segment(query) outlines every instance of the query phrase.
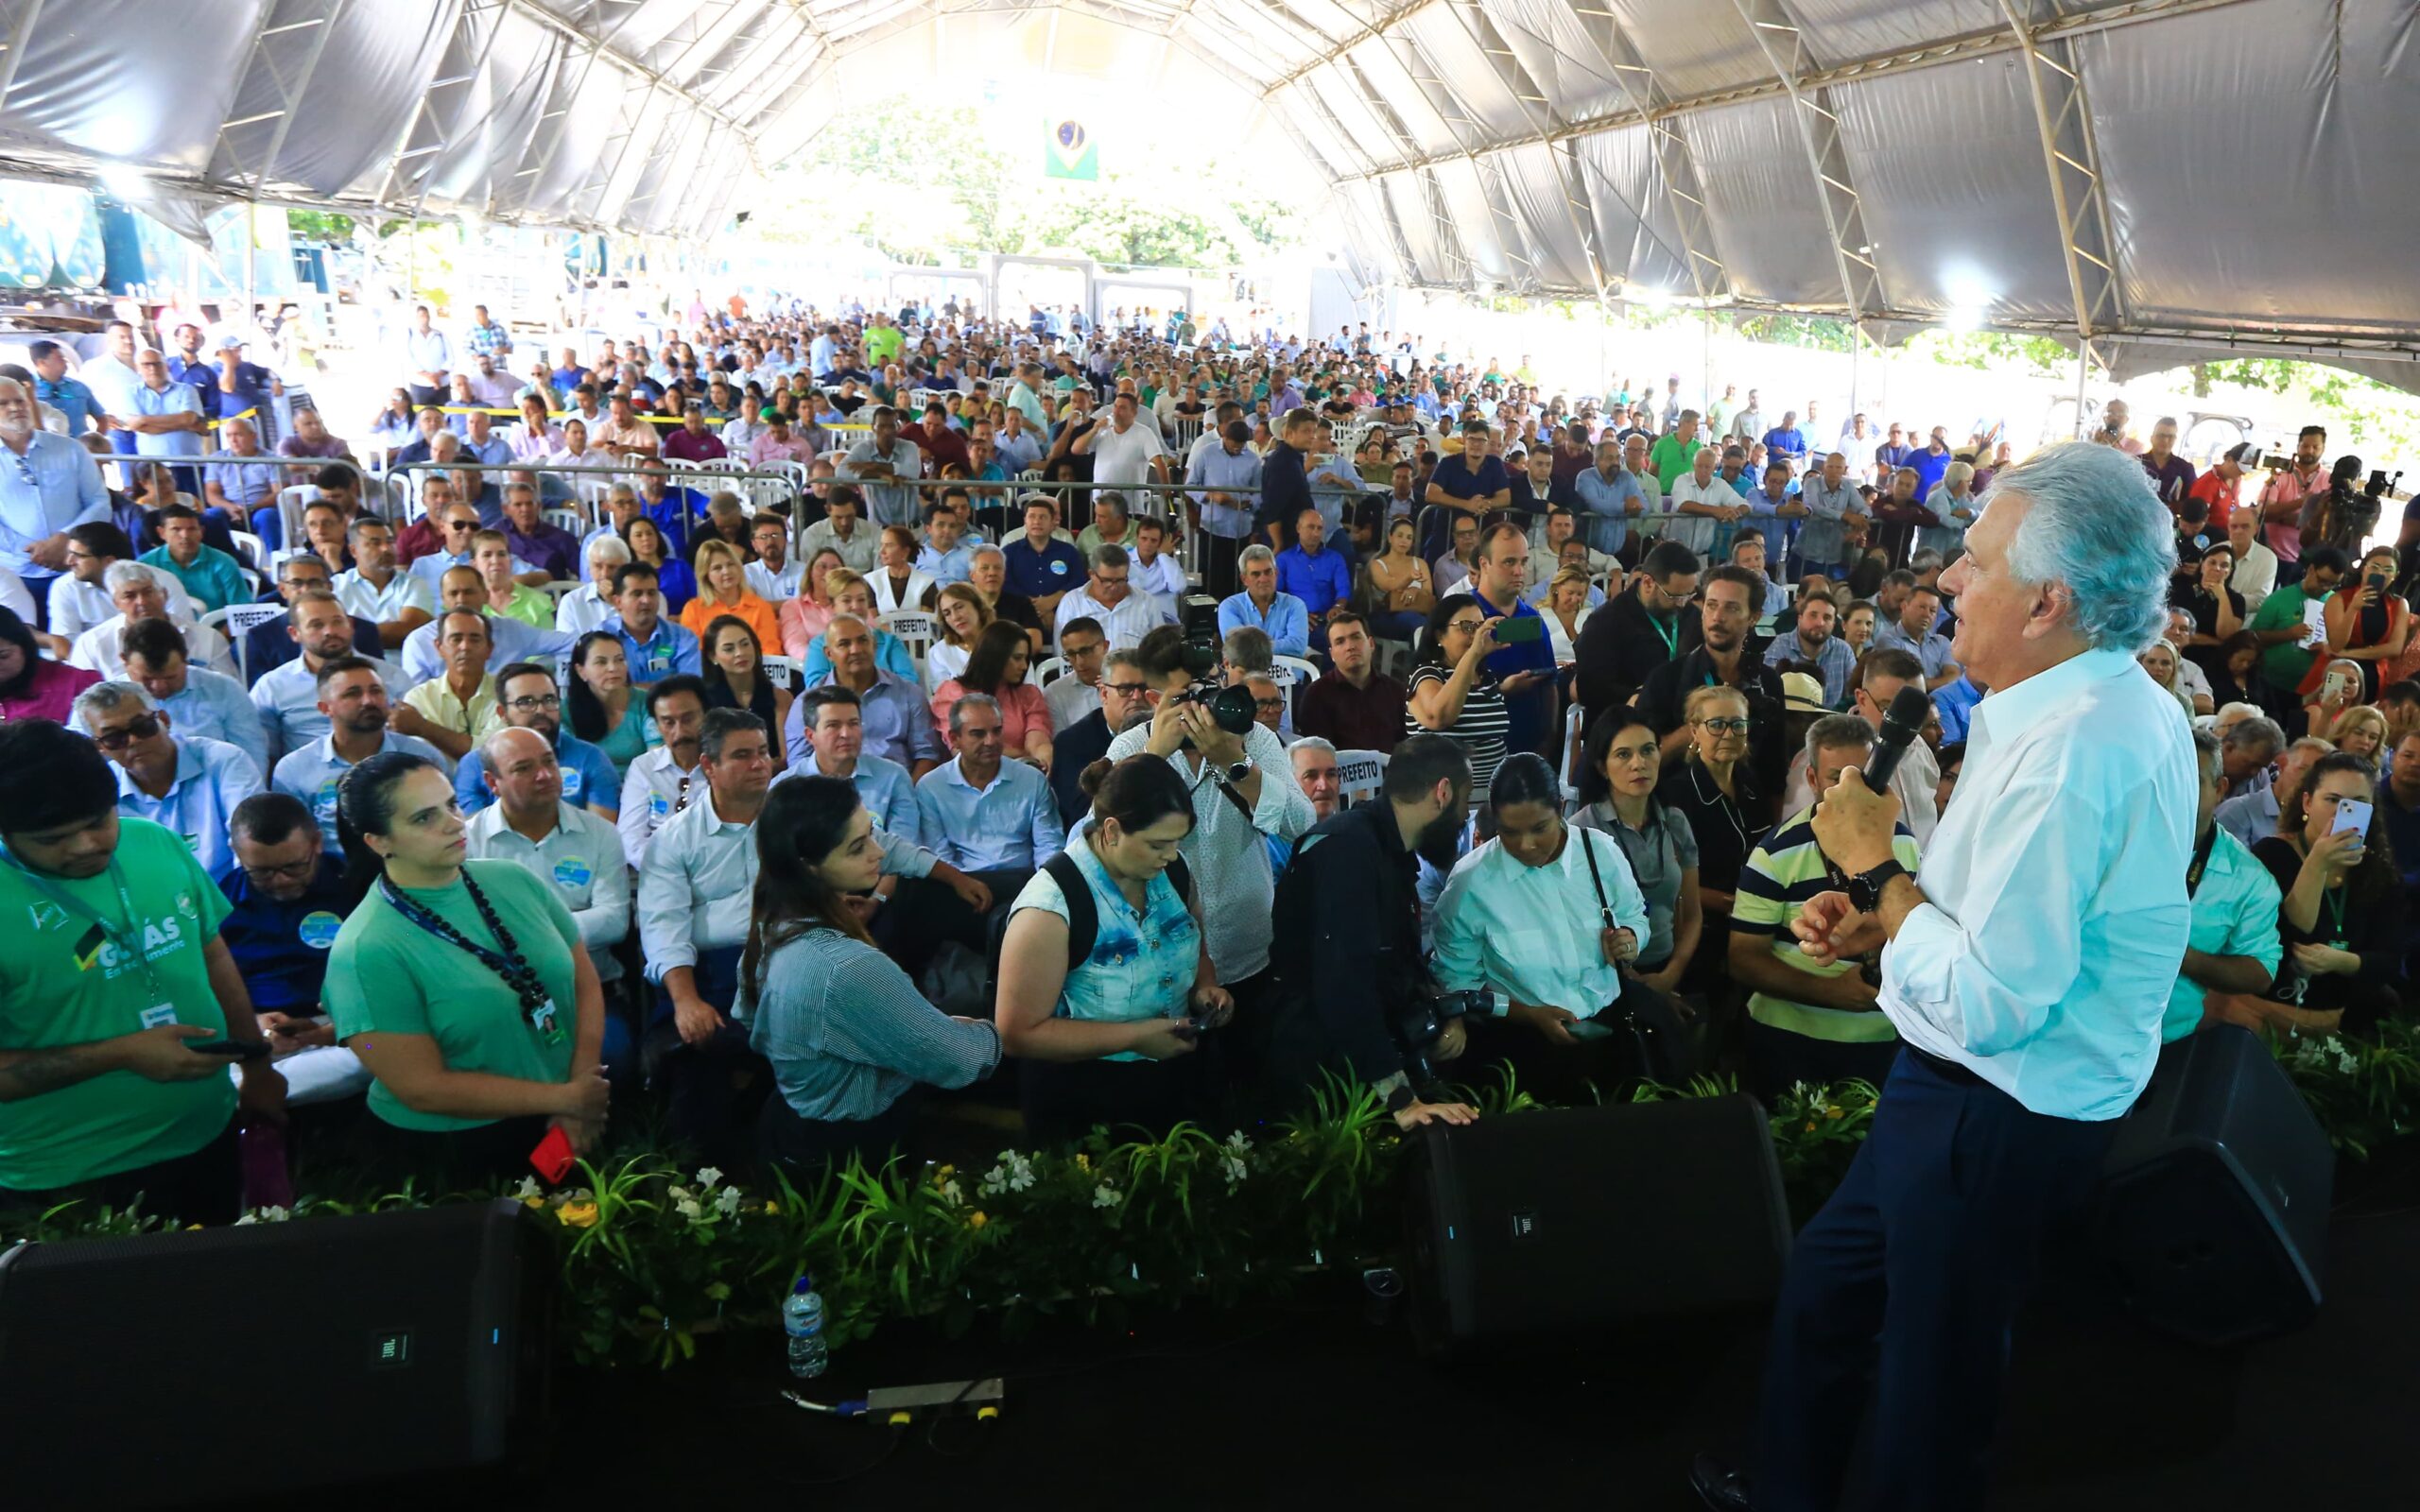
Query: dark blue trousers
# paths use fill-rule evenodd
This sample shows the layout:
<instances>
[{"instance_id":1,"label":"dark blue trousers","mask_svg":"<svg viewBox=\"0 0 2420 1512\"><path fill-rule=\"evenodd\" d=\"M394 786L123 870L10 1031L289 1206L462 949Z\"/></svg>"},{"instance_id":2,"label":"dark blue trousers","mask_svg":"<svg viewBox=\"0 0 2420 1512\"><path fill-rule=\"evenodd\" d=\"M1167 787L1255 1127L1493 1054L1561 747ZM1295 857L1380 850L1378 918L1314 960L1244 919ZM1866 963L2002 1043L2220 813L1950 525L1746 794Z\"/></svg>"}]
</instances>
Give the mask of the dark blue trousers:
<instances>
[{"instance_id":1,"label":"dark blue trousers","mask_svg":"<svg viewBox=\"0 0 2420 1512\"><path fill-rule=\"evenodd\" d=\"M1758 1512L1827 1512L1837 1506L1861 1418L1874 1414L1869 1507L1892 1512L1956 1512L1983 1504L1984 1458L2000 1401L2014 1319L2034 1275L2040 1238L2048 1223L2089 1194L2116 1125L2037 1115L1960 1067L1903 1050L1884 1087L1870 1131L1841 1186L1797 1239L1775 1312L1759 1415L1753 1493Z\"/></svg>"}]
</instances>

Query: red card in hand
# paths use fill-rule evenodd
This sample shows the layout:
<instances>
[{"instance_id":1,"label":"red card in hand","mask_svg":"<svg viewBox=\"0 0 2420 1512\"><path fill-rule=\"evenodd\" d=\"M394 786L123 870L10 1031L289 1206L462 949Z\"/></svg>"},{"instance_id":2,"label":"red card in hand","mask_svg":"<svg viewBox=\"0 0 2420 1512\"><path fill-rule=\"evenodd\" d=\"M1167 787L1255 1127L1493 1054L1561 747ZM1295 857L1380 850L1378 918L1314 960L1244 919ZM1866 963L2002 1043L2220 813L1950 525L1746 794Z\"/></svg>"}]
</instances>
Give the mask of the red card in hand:
<instances>
[{"instance_id":1,"label":"red card in hand","mask_svg":"<svg viewBox=\"0 0 2420 1512\"><path fill-rule=\"evenodd\" d=\"M550 1185L560 1183L570 1171L576 1158L568 1138L561 1126L550 1127L545 1136L528 1156L529 1161L540 1177Z\"/></svg>"}]
</instances>

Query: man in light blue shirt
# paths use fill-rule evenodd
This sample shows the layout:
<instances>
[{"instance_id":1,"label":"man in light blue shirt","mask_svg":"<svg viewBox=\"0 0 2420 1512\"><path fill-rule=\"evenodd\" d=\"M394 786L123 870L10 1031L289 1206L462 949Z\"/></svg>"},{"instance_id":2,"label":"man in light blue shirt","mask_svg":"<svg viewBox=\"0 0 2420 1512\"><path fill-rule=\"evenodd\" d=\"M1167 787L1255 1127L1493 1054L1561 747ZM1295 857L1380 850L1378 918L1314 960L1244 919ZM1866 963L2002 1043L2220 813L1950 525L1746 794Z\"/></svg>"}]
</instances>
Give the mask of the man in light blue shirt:
<instances>
[{"instance_id":1,"label":"man in light blue shirt","mask_svg":"<svg viewBox=\"0 0 2420 1512\"><path fill-rule=\"evenodd\" d=\"M2197 872L2188 871L2192 920L2185 959L2161 1024L2164 1044L2186 1037L2204 1025L2208 991L2266 996L2283 954L2278 917L2283 897L2272 873L2237 837L2216 823L2216 814L2227 786L2220 742L2204 730L2194 734L2201 782L2196 837Z\"/></svg>"},{"instance_id":2,"label":"man in light blue shirt","mask_svg":"<svg viewBox=\"0 0 2420 1512\"><path fill-rule=\"evenodd\" d=\"M612 597L616 612L608 615L599 627L622 642L632 685L647 686L675 674L700 675L700 650L696 635L684 627L663 617L663 599L655 568L646 563L631 560L614 568Z\"/></svg>"},{"instance_id":3,"label":"man in light blue shirt","mask_svg":"<svg viewBox=\"0 0 2420 1512\"><path fill-rule=\"evenodd\" d=\"M121 635L125 680L142 687L159 709L172 716L180 738L198 737L229 743L244 752L265 775L269 769L268 744L261 717L243 685L233 677L191 665L183 637L169 621L145 620L129 625Z\"/></svg>"},{"instance_id":4,"label":"man in light blue shirt","mask_svg":"<svg viewBox=\"0 0 2420 1512\"><path fill-rule=\"evenodd\" d=\"M1278 590L1275 554L1267 546L1256 544L1245 549L1237 558L1244 589L1222 601L1218 616L1221 638L1246 626L1261 629L1269 635L1274 654L1306 659L1310 649L1308 614L1302 599Z\"/></svg>"},{"instance_id":5,"label":"man in light blue shirt","mask_svg":"<svg viewBox=\"0 0 2420 1512\"><path fill-rule=\"evenodd\" d=\"M227 742L172 734L173 718L156 708L148 693L130 681L98 682L78 695L74 706L74 724L91 737L116 768L119 812L157 822L183 838L205 871L215 880L233 870L234 865L228 822L238 803L264 789L263 776L257 765L244 752Z\"/></svg>"},{"instance_id":6,"label":"man in light blue shirt","mask_svg":"<svg viewBox=\"0 0 2420 1512\"><path fill-rule=\"evenodd\" d=\"M872 628L855 614L837 614L827 627L822 641L831 671L829 682L848 689L858 696L865 749L906 767L916 781L939 765L942 755L933 724L931 709L921 686L875 665ZM803 697L794 700L784 730L786 760L796 764L809 753L804 728L808 700Z\"/></svg>"},{"instance_id":7,"label":"man in light blue shirt","mask_svg":"<svg viewBox=\"0 0 2420 1512\"><path fill-rule=\"evenodd\" d=\"M878 828L910 844L921 844L923 829L915 784L905 765L863 750L864 730L861 700L854 689L831 682L801 694L794 704L805 750L792 756L775 782L795 777L822 775L850 780Z\"/></svg>"},{"instance_id":8,"label":"man in light blue shirt","mask_svg":"<svg viewBox=\"0 0 2420 1512\"><path fill-rule=\"evenodd\" d=\"M1863 498L1849 475L1849 459L1842 452L1829 453L1820 472L1804 480L1800 497L1808 513L1798 541L1799 571L1804 574L1819 574L1835 580L1846 577L1851 558L1845 538L1852 515L1860 525L1867 518Z\"/></svg>"},{"instance_id":9,"label":"man in light blue shirt","mask_svg":"<svg viewBox=\"0 0 2420 1512\"><path fill-rule=\"evenodd\" d=\"M1201 531L1223 541L1237 541L1249 538L1257 502L1262 465L1260 457L1249 450L1250 429L1240 421L1232 421L1214 443L1198 451L1188 468L1186 480L1199 511Z\"/></svg>"},{"instance_id":10,"label":"man in light blue shirt","mask_svg":"<svg viewBox=\"0 0 2420 1512\"><path fill-rule=\"evenodd\" d=\"M1951 639L1934 629L1941 599L1938 592L1920 584L1908 591L1897 621L1877 624L1872 643L1873 646L1903 649L1916 656L1924 667L1928 694L1956 681L1963 670L1953 655Z\"/></svg>"},{"instance_id":11,"label":"man in light blue shirt","mask_svg":"<svg viewBox=\"0 0 2420 1512\"><path fill-rule=\"evenodd\" d=\"M338 786L342 774L382 751L401 751L421 757L442 771L445 758L428 742L389 729L389 696L384 680L368 659L347 656L332 659L320 674L318 711L324 735L287 751L276 764L269 784L310 806L329 846L340 845L337 818ZM279 671L304 665L299 659Z\"/></svg>"},{"instance_id":12,"label":"man in light blue shirt","mask_svg":"<svg viewBox=\"0 0 2420 1512\"><path fill-rule=\"evenodd\" d=\"M1609 436L1596 447L1596 465L1581 472L1572 486L1585 514L1586 538L1590 550L1610 555L1618 551L1627 540L1629 519L1645 511L1646 502L1637 478L1622 465L1622 445Z\"/></svg>"},{"instance_id":13,"label":"man in light blue shirt","mask_svg":"<svg viewBox=\"0 0 2420 1512\"><path fill-rule=\"evenodd\" d=\"M199 457L203 453L206 425L200 396L193 386L170 378L164 354L147 349L138 354L134 365L141 381L133 391L134 411L126 418L135 434L137 455L147 459ZM182 468L176 473L181 492L199 493L195 469Z\"/></svg>"},{"instance_id":14,"label":"man in light blue shirt","mask_svg":"<svg viewBox=\"0 0 2420 1512\"><path fill-rule=\"evenodd\" d=\"M1847 684L1856 665L1856 656L1834 632L1838 613L1831 599L1821 595L1810 595L1799 602L1792 627L1777 634L1768 645L1764 660L1769 666L1784 667L1802 662L1814 664L1822 679L1825 706L1837 710L1846 707L1849 697Z\"/></svg>"},{"instance_id":15,"label":"man in light blue shirt","mask_svg":"<svg viewBox=\"0 0 2420 1512\"><path fill-rule=\"evenodd\" d=\"M1306 506L1296 519L1296 543L1276 557L1277 580L1281 593L1303 601L1310 627L1311 644L1325 650L1325 617L1330 610L1352 595L1352 572L1341 556L1326 546L1327 524L1322 510Z\"/></svg>"},{"instance_id":16,"label":"man in light blue shirt","mask_svg":"<svg viewBox=\"0 0 2420 1512\"><path fill-rule=\"evenodd\" d=\"M40 615L46 615L47 590L65 569L68 543L65 532L78 524L111 519L109 496L93 455L76 442L37 428L32 396L22 384L0 378L0 443L9 455L0 466L0 565L24 580Z\"/></svg>"},{"instance_id":17,"label":"man in light blue shirt","mask_svg":"<svg viewBox=\"0 0 2420 1512\"><path fill-rule=\"evenodd\" d=\"M1041 771L1024 761L1006 762L998 701L987 695L968 694L952 706L949 736L958 754L926 775L916 784L916 799L928 849L944 861L982 880L996 898L1013 897L1024 877L1061 848L1060 825L1047 780Z\"/></svg>"},{"instance_id":18,"label":"man in light blue shirt","mask_svg":"<svg viewBox=\"0 0 2420 1512\"><path fill-rule=\"evenodd\" d=\"M871 418L871 434L849 448L836 474L840 479L857 482L866 497L871 522L878 526L913 525L920 509L920 490L896 480L913 480L925 475L924 453L902 434L898 415L890 405L877 406Z\"/></svg>"},{"instance_id":19,"label":"man in light blue shirt","mask_svg":"<svg viewBox=\"0 0 2420 1512\"><path fill-rule=\"evenodd\" d=\"M972 549L959 543L966 518L957 507L969 502L962 490L945 490L942 500L925 510L926 533L914 567L931 577L939 587L969 581L972 569Z\"/></svg>"},{"instance_id":20,"label":"man in light blue shirt","mask_svg":"<svg viewBox=\"0 0 2420 1512\"><path fill-rule=\"evenodd\" d=\"M490 634L489 669L497 669L517 662L553 662L568 658L579 637L561 630L540 628L510 616L493 613L484 583L474 568L450 568L441 580L443 590L439 617L417 627L406 637L398 658L403 672L414 684L441 676L445 670L439 636L443 612L460 610L484 615ZM662 628L689 634L679 626L664 621Z\"/></svg>"},{"instance_id":21,"label":"man in light blue shirt","mask_svg":"<svg viewBox=\"0 0 2420 1512\"><path fill-rule=\"evenodd\" d=\"M495 674L496 711L504 728L527 729L544 738L556 755L559 771L559 796L562 802L588 809L609 825L617 821L622 778L601 749L570 734L562 726L561 699L553 673L535 662L510 662ZM488 782L482 740L458 762L455 777L458 802L467 816L477 813L495 799Z\"/></svg>"}]
</instances>

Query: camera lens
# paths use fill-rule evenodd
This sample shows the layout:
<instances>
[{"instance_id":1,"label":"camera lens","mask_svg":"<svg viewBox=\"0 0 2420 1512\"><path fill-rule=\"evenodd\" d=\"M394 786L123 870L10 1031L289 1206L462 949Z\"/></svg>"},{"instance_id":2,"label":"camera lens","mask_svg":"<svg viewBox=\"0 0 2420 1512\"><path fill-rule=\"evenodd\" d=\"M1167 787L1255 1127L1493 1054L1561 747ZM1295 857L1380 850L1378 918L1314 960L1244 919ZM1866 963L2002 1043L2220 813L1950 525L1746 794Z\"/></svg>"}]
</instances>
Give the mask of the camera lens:
<instances>
[{"instance_id":1,"label":"camera lens","mask_svg":"<svg viewBox=\"0 0 2420 1512\"><path fill-rule=\"evenodd\" d=\"M1248 732L1254 721L1256 710L1254 696L1248 686L1236 685L1219 689L1206 700L1214 722L1227 733L1240 736Z\"/></svg>"}]
</instances>

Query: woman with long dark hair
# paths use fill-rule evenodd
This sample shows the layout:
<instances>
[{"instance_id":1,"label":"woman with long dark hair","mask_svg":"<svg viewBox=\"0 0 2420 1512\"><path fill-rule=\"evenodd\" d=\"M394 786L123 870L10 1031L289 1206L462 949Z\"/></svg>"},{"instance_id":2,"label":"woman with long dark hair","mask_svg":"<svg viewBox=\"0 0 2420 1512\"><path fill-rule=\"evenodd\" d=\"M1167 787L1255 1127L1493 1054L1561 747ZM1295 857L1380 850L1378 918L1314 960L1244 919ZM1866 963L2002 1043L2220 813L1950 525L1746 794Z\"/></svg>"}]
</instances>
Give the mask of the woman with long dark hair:
<instances>
[{"instance_id":1,"label":"woman with long dark hair","mask_svg":"<svg viewBox=\"0 0 2420 1512\"><path fill-rule=\"evenodd\" d=\"M1082 773L1092 816L1073 844L1034 874L1014 901L1001 947L996 1018L1003 1047L1023 1060L1018 1083L1028 1132L1045 1143L1080 1138L1097 1124L1165 1131L1178 1122L1206 1120L1218 1102L1215 1069L1194 1052L1201 1028L1223 1026L1233 1010L1232 998L1219 987L1190 895L1189 873L1170 869L1195 822L1190 792L1167 760L1140 752L1119 763L1097 762ZM1071 930L1079 914L1090 918L1094 941L1116 941L1115 951L1071 950Z\"/></svg>"},{"instance_id":2,"label":"woman with long dark hair","mask_svg":"<svg viewBox=\"0 0 2420 1512\"><path fill-rule=\"evenodd\" d=\"M1028 679L1030 645L1022 628L1008 621L995 619L980 632L963 673L937 687L930 701L938 731L947 739L950 709L966 694L990 694L1000 705L1003 743L1011 757L1021 757L1047 773L1052 758L1052 726L1047 703L1040 688Z\"/></svg>"},{"instance_id":3,"label":"woman with long dark hair","mask_svg":"<svg viewBox=\"0 0 2420 1512\"><path fill-rule=\"evenodd\" d=\"M2279 832L2256 842L2252 851L2269 869L2283 894L2278 924L2287 954L2278 974L2278 997L2313 1014L2332 1015L2333 1021L2313 1025L2362 1032L2397 1009L2404 947L2405 898L2384 819L2373 810L2366 827L2338 828L2338 812L2347 803L2376 804L2377 770L2362 758L2339 751L2319 759L2295 794L2282 799Z\"/></svg>"},{"instance_id":4,"label":"woman with long dark hair","mask_svg":"<svg viewBox=\"0 0 2420 1512\"><path fill-rule=\"evenodd\" d=\"M607 631L593 630L581 635L573 651L567 713L573 735L598 747L625 778L631 762L661 742L648 714L646 702L630 682L626 651L618 636Z\"/></svg>"},{"instance_id":5,"label":"woman with long dark hair","mask_svg":"<svg viewBox=\"0 0 2420 1512\"><path fill-rule=\"evenodd\" d=\"M103 679L98 673L43 657L32 629L12 610L0 606L0 721L43 717L77 730L70 713L76 696Z\"/></svg>"},{"instance_id":6,"label":"woman with long dark hair","mask_svg":"<svg viewBox=\"0 0 2420 1512\"><path fill-rule=\"evenodd\" d=\"M884 845L850 781L822 777L793 777L771 786L755 827L758 864L751 923L741 957L737 1015L750 1025L751 1044L772 1064L778 1096L767 1100L759 1124L760 1153L799 1169L859 1154L874 1160L905 1140L918 1086L963 1087L992 1073L1001 1057L1001 1039L991 1023L945 1016L924 998L907 973L873 944L859 912L859 899L882 878Z\"/></svg>"},{"instance_id":7,"label":"woman with long dark hair","mask_svg":"<svg viewBox=\"0 0 2420 1512\"><path fill-rule=\"evenodd\" d=\"M1406 733L1432 732L1444 734L1463 747L1473 768L1472 802L1476 804L1483 798L1495 768L1505 758L1509 713L1497 680L1484 663L1495 647L1494 631L1498 619L1490 617L1474 595L1457 592L1436 601L1415 647L1415 667L1406 706Z\"/></svg>"},{"instance_id":8,"label":"woman with long dark hair","mask_svg":"<svg viewBox=\"0 0 2420 1512\"><path fill-rule=\"evenodd\" d=\"M527 1170L529 1156L555 1129L561 1129L577 1154L594 1148L602 1138L610 1092L599 1065L604 1023L602 989L574 919L547 884L515 861L465 859L465 828L449 775L421 756L385 751L347 771L337 791L338 824L353 906L331 949L324 993L339 1039L372 1074L368 1103L390 1176L418 1177L439 1192L492 1182Z\"/></svg>"},{"instance_id":9,"label":"woman with long dark hair","mask_svg":"<svg viewBox=\"0 0 2420 1512\"><path fill-rule=\"evenodd\" d=\"M736 615L719 615L706 626L700 638L708 708L725 707L742 709L756 714L771 731L783 729L791 700L791 690L777 683L765 668L762 647L751 624ZM781 765L781 752L775 750L776 765Z\"/></svg>"}]
</instances>

